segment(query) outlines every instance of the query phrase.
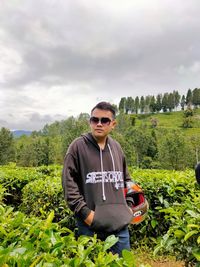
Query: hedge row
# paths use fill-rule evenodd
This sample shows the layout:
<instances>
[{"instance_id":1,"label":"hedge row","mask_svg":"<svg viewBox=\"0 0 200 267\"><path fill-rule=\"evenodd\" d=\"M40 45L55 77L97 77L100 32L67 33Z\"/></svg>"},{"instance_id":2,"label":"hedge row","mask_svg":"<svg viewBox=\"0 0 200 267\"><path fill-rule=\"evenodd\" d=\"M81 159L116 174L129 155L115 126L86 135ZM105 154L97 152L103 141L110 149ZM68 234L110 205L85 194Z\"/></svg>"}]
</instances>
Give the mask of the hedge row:
<instances>
[{"instance_id":1,"label":"hedge row","mask_svg":"<svg viewBox=\"0 0 200 267\"><path fill-rule=\"evenodd\" d=\"M53 177L58 176L56 177L60 176L61 170L61 166L54 165L50 166L44 166L33 168L35 167L29 168L31 167L17 167L16 164L12 163L10 165L2 166L0 166L0 183L6 193L5 202L6 204L11 205L18 208L18 207L22 202L22 191L23 187L32 181L34 181L40 179L45 179L49 176Z\"/></svg>"},{"instance_id":2,"label":"hedge row","mask_svg":"<svg viewBox=\"0 0 200 267\"><path fill-rule=\"evenodd\" d=\"M187 170L183 172L160 170L159 171L153 170L133 170L132 175L136 181L140 183L144 189L150 205L149 218L141 225L136 226L131 235L133 239L137 240L138 232L142 235L141 239L144 238L144 232L148 241L155 245L155 254L160 252L165 253L171 253L176 255L178 259L184 260L188 266L193 266L192 264L198 263L196 266L200 266L200 187L196 182L193 170Z\"/></svg>"},{"instance_id":3,"label":"hedge row","mask_svg":"<svg viewBox=\"0 0 200 267\"><path fill-rule=\"evenodd\" d=\"M200 243L200 231L199 227L200 223L200 189L196 182L193 171L189 170L182 172L158 170L130 170L134 180L140 184L143 188L150 205L148 217L144 222L138 225L131 225L130 228L132 247L138 247L142 242L149 246L156 247L155 253L166 251L175 252L179 258L191 261L198 261L200 252L198 248ZM61 182L61 167L56 166L52 166L47 168L44 167L24 169L18 170L19 178L15 176L16 181L12 184L16 184L18 189L14 190L15 194L20 194L21 204L17 203L16 209L20 210L28 214L44 218L53 210L55 214L54 221L59 222L64 226L74 230L75 226L74 219L64 200ZM12 175L12 168L8 172L4 171L9 178L7 182L2 184L7 190L9 182L14 180L8 175ZM23 176L26 173L27 175L24 179ZM30 177L28 174L30 171ZM15 205L14 201L12 204Z\"/></svg>"},{"instance_id":4,"label":"hedge row","mask_svg":"<svg viewBox=\"0 0 200 267\"><path fill-rule=\"evenodd\" d=\"M22 212L13 212L12 208L0 206L0 266L39 266L47 266L56 267L67 266L72 267L76 266L91 267L99 266L126 267L136 267L136 260L133 254L128 251L123 251L121 258L109 252L110 247L117 242L117 238L114 236L110 236L103 242L99 241L96 237L90 237L82 236L76 239L74 233L68 229L62 227L57 223L52 222L54 214L53 210L48 216L47 219L43 220L37 218L25 216Z\"/></svg>"}]
</instances>

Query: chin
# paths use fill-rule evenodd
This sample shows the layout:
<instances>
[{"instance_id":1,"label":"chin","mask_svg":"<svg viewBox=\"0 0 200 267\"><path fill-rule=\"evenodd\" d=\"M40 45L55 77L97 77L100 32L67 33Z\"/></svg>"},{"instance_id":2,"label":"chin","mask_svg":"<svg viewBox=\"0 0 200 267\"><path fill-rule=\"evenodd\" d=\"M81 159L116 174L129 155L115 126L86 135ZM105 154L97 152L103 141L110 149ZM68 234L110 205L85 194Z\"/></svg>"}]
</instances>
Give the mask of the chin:
<instances>
[{"instance_id":1,"label":"chin","mask_svg":"<svg viewBox=\"0 0 200 267\"><path fill-rule=\"evenodd\" d=\"M105 137L105 134L103 133L96 133L95 131L94 135L96 138L100 138Z\"/></svg>"}]
</instances>

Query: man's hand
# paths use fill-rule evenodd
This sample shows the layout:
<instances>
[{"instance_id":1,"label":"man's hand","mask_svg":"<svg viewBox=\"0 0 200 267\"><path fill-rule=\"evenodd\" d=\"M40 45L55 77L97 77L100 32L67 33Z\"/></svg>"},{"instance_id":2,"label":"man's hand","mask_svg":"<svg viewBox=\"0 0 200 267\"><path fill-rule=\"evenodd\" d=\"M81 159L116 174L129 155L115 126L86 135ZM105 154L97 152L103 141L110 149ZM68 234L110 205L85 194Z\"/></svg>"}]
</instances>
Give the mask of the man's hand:
<instances>
[{"instance_id":1,"label":"man's hand","mask_svg":"<svg viewBox=\"0 0 200 267\"><path fill-rule=\"evenodd\" d=\"M88 216L84 221L86 224L90 226L92 224L94 217L94 211L91 210L91 211Z\"/></svg>"}]
</instances>

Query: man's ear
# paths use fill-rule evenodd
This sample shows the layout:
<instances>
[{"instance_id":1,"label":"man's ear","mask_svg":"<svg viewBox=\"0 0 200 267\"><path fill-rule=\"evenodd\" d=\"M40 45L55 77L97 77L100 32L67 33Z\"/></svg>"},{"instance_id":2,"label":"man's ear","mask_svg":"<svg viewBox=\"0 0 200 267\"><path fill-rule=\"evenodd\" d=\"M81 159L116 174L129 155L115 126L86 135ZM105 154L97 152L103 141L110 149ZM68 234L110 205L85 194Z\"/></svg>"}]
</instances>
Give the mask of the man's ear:
<instances>
[{"instance_id":1,"label":"man's ear","mask_svg":"<svg viewBox=\"0 0 200 267\"><path fill-rule=\"evenodd\" d=\"M116 127L117 123L115 119L112 123L112 130Z\"/></svg>"}]
</instances>

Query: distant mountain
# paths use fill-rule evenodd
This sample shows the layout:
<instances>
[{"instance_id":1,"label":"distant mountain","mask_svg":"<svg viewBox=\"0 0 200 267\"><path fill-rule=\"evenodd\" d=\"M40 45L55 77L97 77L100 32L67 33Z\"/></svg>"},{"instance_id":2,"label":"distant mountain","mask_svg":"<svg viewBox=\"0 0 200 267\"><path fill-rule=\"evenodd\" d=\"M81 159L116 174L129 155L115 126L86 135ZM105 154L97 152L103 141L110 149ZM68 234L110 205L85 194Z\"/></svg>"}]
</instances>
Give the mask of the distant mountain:
<instances>
[{"instance_id":1,"label":"distant mountain","mask_svg":"<svg viewBox=\"0 0 200 267\"><path fill-rule=\"evenodd\" d=\"M33 131L23 130L13 130L12 132L14 137L19 137L23 135L25 135L30 136L32 132Z\"/></svg>"}]
</instances>

